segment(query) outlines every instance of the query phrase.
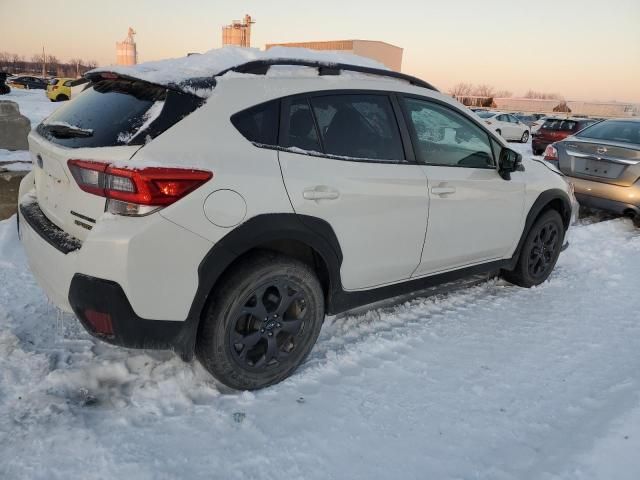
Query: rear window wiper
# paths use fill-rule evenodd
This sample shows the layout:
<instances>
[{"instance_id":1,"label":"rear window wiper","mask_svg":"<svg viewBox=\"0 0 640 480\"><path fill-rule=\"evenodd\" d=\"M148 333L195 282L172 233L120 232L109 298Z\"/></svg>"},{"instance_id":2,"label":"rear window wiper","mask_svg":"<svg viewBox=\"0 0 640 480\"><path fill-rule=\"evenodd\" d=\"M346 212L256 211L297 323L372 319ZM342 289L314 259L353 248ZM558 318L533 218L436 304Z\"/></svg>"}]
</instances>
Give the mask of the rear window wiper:
<instances>
[{"instance_id":1,"label":"rear window wiper","mask_svg":"<svg viewBox=\"0 0 640 480\"><path fill-rule=\"evenodd\" d=\"M93 129L86 129L60 122L55 122L48 124L44 124L43 126L47 132L58 138L90 137L93 136Z\"/></svg>"}]
</instances>

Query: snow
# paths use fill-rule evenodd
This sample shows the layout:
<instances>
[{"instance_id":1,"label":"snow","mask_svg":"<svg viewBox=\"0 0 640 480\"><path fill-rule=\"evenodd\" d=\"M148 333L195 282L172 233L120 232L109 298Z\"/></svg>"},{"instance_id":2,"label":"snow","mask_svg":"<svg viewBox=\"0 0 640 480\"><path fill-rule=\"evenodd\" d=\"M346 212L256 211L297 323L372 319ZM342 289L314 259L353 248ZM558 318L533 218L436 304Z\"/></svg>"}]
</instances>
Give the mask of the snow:
<instances>
[{"instance_id":1,"label":"snow","mask_svg":"<svg viewBox=\"0 0 640 480\"><path fill-rule=\"evenodd\" d=\"M59 314L47 301L29 271L13 217L0 224L0 478L17 479L117 478L140 479L201 478L242 479L247 478L364 479L379 478L523 480L634 480L640 477L640 325L636 312L640 310L640 232L629 220L586 217L568 233L570 244L549 281L534 289L521 289L496 279L440 297L423 298L361 314L326 320L318 342L306 363L285 382L255 393L237 393L218 384L195 362L186 364L170 352L136 351L111 346L90 337L72 316ZM32 97L22 97L19 104L34 112L43 112ZM530 156L530 144L509 143L511 147ZM28 156L27 152L11 152L12 157Z\"/></svg>"},{"instance_id":2,"label":"snow","mask_svg":"<svg viewBox=\"0 0 640 480\"><path fill-rule=\"evenodd\" d=\"M11 151L3 149L0 149L0 172L5 171L26 171L31 170L32 166L31 158L29 152L23 150L15 151Z\"/></svg>"},{"instance_id":3,"label":"snow","mask_svg":"<svg viewBox=\"0 0 640 480\"><path fill-rule=\"evenodd\" d=\"M127 143L136 136L137 136L139 132L144 132L158 117L162 111L165 101L155 101L151 106L144 114L142 118L143 122L141 126L132 132L121 132L118 136L117 140L122 143Z\"/></svg>"},{"instance_id":4,"label":"snow","mask_svg":"<svg viewBox=\"0 0 640 480\"><path fill-rule=\"evenodd\" d=\"M571 247L563 254L551 280L538 288L522 289L494 280L445 296L417 300L355 316L327 319L318 342L307 362L287 381L258 393L233 393L215 383L197 363L185 364L171 353L127 350L103 344L87 335L74 318L59 315L48 305L28 270L12 218L0 223L0 414L0 477L5 478L195 478L368 478L587 479L639 478L640 462L636 449L640 440L640 359L637 351L640 326L635 313L640 307L637 274L640 268L640 235L630 222L622 219L576 226L570 234Z\"/></svg>"},{"instance_id":5,"label":"snow","mask_svg":"<svg viewBox=\"0 0 640 480\"><path fill-rule=\"evenodd\" d=\"M388 69L383 65L368 58L346 53L310 50L302 48L276 47L264 51L254 48L244 48L232 46L228 46L218 49L214 49L202 54L196 54L184 57L143 63L133 66L114 66L100 67L88 73L111 72L136 78L160 85L178 84L190 79L204 77L211 77L227 69L255 60L286 59L317 61L328 63L342 63L384 69ZM288 74L292 69L280 67L278 71L271 75L275 76ZM302 75L309 75L308 71L302 70ZM195 92L202 96L207 95L203 92Z\"/></svg>"},{"instance_id":6,"label":"snow","mask_svg":"<svg viewBox=\"0 0 640 480\"><path fill-rule=\"evenodd\" d=\"M30 119L33 130L43 119L47 117L60 106L65 104L65 102L51 102L46 96L45 90L41 90L11 89L10 93L4 95L0 95L0 101L5 100L13 101L19 104L20 113Z\"/></svg>"}]
</instances>

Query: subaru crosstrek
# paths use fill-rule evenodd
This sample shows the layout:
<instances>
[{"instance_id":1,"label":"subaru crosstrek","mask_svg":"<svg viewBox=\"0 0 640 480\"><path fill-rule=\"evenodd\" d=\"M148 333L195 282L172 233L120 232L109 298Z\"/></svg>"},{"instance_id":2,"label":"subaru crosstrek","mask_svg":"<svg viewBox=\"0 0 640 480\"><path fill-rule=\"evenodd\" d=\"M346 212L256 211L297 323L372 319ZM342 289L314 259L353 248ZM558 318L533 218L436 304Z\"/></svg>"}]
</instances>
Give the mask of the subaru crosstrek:
<instances>
[{"instance_id":1,"label":"subaru crosstrek","mask_svg":"<svg viewBox=\"0 0 640 480\"><path fill-rule=\"evenodd\" d=\"M543 161L524 159L476 115L426 82L399 73L362 66L287 59L263 59L244 63L208 76L169 81L145 79L144 70L91 72L91 86L40 124L28 137L34 168L20 186L19 231L32 271L49 298L63 310L73 312L91 335L124 347L174 350L186 360L196 356L218 381L236 389L255 389L274 384L291 375L313 348L326 314L334 314L474 274L497 271L514 284L528 288L546 281L561 251L574 206L573 191L561 173Z\"/></svg>"}]
</instances>

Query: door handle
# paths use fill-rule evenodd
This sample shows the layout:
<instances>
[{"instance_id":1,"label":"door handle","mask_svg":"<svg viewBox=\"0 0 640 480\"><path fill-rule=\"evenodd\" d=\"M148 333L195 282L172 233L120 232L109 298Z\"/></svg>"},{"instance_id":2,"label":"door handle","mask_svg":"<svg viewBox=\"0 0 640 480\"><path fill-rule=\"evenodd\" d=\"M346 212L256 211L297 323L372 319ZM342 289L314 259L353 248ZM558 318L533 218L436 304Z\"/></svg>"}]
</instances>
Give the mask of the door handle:
<instances>
[{"instance_id":1,"label":"door handle","mask_svg":"<svg viewBox=\"0 0 640 480\"><path fill-rule=\"evenodd\" d=\"M303 198L307 200L333 200L338 199L340 195L339 191L327 186L317 186L303 190Z\"/></svg>"},{"instance_id":2,"label":"door handle","mask_svg":"<svg viewBox=\"0 0 640 480\"><path fill-rule=\"evenodd\" d=\"M436 195L443 196L455 193L456 191L455 187L432 187L430 192Z\"/></svg>"}]
</instances>

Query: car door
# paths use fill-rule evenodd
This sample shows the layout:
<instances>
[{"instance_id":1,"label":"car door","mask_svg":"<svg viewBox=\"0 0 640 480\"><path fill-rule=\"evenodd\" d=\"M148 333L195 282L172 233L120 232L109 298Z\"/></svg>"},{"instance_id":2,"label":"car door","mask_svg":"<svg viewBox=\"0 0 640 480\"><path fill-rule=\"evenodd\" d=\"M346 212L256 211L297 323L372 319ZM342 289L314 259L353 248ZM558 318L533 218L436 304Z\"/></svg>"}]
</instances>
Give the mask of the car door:
<instances>
[{"instance_id":1,"label":"car door","mask_svg":"<svg viewBox=\"0 0 640 480\"><path fill-rule=\"evenodd\" d=\"M508 115L510 121L513 128L513 139L520 140L527 126L516 117L512 115Z\"/></svg>"},{"instance_id":2,"label":"car door","mask_svg":"<svg viewBox=\"0 0 640 480\"><path fill-rule=\"evenodd\" d=\"M383 93L332 93L328 92L308 97L302 96L284 100L280 137L283 150L278 152L284 183L295 212L325 220L331 225L339 241L343 257L341 268L342 287L348 290L358 290L408 279L419 264L427 225L428 209L427 181L423 169L414 162L408 161L403 147L410 144L407 138L403 141L391 97Z\"/></svg>"},{"instance_id":3,"label":"car door","mask_svg":"<svg viewBox=\"0 0 640 480\"><path fill-rule=\"evenodd\" d=\"M430 200L428 228L420 264L413 276L433 274L511 256L524 226L524 208L525 186L522 176L514 174L511 181L505 180L498 174L496 159L500 146L481 125L463 112L443 103L427 98L404 96L403 103L406 120L410 130L417 160L422 163L428 182Z\"/></svg>"},{"instance_id":4,"label":"car door","mask_svg":"<svg viewBox=\"0 0 640 480\"><path fill-rule=\"evenodd\" d=\"M508 115L502 114L495 117L498 122L496 129L499 129L502 137L508 140L513 139L513 131L512 126L509 120Z\"/></svg>"}]
</instances>

